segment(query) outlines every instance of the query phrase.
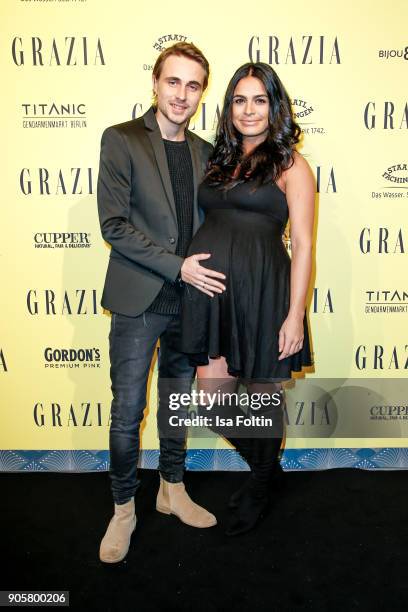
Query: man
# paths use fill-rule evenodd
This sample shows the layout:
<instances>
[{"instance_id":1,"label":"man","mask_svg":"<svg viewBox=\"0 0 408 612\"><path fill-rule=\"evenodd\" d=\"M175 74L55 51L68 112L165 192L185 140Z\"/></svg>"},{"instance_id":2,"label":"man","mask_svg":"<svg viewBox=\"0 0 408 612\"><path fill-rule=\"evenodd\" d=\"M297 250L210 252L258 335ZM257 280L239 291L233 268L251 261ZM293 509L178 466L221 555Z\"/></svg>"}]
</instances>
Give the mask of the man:
<instances>
[{"instance_id":1,"label":"man","mask_svg":"<svg viewBox=\"0 0 408 612\"><path fill-rule=\"evenodd\" d=\"M159 381L178 380L180 391L190 390L194 372L185 356L172 348L172 341L176 336L179 322L180 286L182 282L189 282L209 295L226 290L220 280L225 276L199 264L211 254L202 254L185 258L188 245L200 222L197 204L197 187L212 149L211 145L186 129L189 121L196 111L209 77L208 62L199 49L189 43L178 43L162 51L153 69L154 105L141 118L108 128L102 136L98 192L98 207L102 236L112 247L102 300L103 307L111 311L110 350L112 391L113 395L110 434L110 474L115 511L100 545L100 560L110 563L121 561L127 553L136 522L134 496L140 484L136 471L139 448L139 429L146 403L146 391L149 369L156 344L160 338L158 420L169 407ZM156 507L161 512L178 516L184 523L200 528L216 525L215 517L190 499L184 487L185 440L165 437L160 434L160 485Z\"/></svg>"}]
</instances>

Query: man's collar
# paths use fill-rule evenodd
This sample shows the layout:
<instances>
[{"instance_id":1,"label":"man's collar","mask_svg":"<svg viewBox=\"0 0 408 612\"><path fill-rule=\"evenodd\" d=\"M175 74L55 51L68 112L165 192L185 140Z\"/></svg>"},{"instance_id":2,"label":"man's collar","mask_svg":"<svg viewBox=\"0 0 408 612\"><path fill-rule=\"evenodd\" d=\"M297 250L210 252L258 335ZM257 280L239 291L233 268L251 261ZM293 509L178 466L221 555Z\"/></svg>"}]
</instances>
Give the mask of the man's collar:
<instances>
[{"instance_id":1,"label":"man's collar","mask_svg":"<svg viewBox=\"0 0 408 612\"><path fill-rule=\"evenodd\" d=\"M155 111L154 107L152 105L148 110L143 116L144 121L146 128L153 131L159 129L159 126L156 118Z\"/></svg>"}]
</instances>

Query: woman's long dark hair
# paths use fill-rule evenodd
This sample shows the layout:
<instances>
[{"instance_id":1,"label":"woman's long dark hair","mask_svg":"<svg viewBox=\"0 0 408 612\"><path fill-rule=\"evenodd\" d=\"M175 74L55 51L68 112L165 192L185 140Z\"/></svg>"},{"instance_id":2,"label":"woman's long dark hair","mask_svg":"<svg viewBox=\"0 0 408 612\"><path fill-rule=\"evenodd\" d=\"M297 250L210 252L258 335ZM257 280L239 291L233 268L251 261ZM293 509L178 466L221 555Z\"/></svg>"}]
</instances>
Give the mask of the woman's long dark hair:
<instances>
[{"instance_id":1,"label":"woman's long dark hair","mask_svg":"<svg viewBox=\"0 0 408 612\"><path fill-rule=\"evenodd\" d=\"M282 172L293 164L293 153L295 145L299 142L301 131L299 125L294 121L289 97L282 83L276 73L268 64L261 62L247 63L237 69L229 83L225 95L223 107L217 129L214 151L209 160L206 175L207 182L226 190L247 180L256 179L256 185L274 182L281 176ZM269 131L265 140L248 156L244 156L242 144L242 134L235 129L232 120L232 108L234 92L239 81L249 75L258 78L264 85L269 101ZM233 171L241 164L237 175L233 178Z\"/></svg>"}]
</instances>

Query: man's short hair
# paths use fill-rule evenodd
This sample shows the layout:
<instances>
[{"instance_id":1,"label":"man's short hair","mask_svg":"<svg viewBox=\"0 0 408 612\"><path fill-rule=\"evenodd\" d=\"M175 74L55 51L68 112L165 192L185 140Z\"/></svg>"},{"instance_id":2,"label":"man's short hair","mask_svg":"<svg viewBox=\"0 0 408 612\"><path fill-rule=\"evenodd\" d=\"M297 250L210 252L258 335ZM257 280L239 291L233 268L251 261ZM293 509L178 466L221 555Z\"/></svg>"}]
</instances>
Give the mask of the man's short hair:
<instances>
[{"instance_id":1,"label":"man's short hair","mask_svg":"<svg viewBox=\"0 0 408 612\"><path fill-rule=\"evenodd\" d=\"M156 61L153 70L153 75L157 80L160 76L164 61L170 56L173 55L186 57L199 63L205 71L205 74L203 86L203 90L205 90L208 84L209 74L210 73L208 61L200 49L199 50L193 43L179 42L168 47L161 52Z\"/></svg>"}]
</instances>

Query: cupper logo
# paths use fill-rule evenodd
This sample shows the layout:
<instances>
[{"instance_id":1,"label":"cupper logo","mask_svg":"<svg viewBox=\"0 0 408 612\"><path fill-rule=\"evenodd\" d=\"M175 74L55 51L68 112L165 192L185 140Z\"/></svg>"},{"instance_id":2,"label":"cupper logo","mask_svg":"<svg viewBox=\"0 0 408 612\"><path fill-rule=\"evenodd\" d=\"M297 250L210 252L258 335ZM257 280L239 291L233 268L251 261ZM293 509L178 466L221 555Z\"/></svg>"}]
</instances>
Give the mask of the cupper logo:
<instances>
[{"instance_id":1,"label":"cupper logo","mask_svg":"<svg viewBox=\"0 0 408 612\"><path fill-rule=\"evenodd\" d=\"M86 249L91 247L90 232L36 232L33 236L33 243L35 248L50 249L62 249L66 248L75 249Z\"/></svg>"}]
</instances>

